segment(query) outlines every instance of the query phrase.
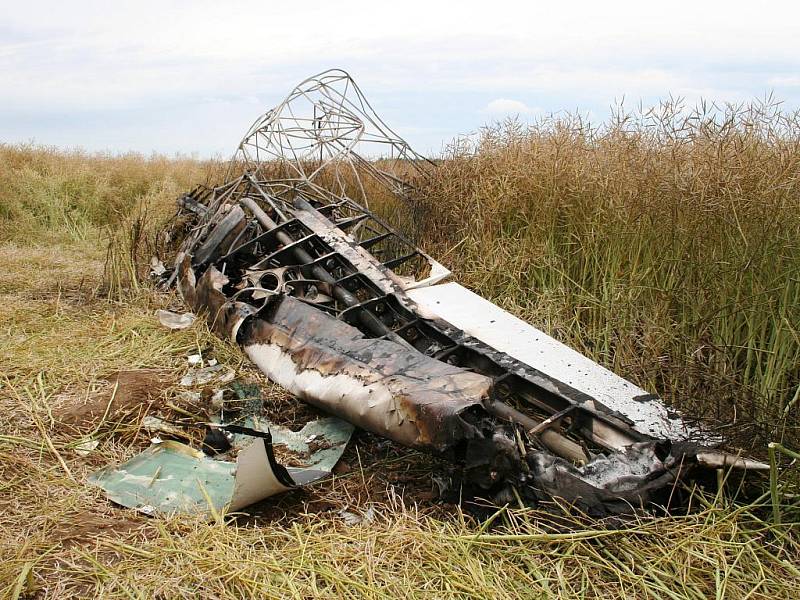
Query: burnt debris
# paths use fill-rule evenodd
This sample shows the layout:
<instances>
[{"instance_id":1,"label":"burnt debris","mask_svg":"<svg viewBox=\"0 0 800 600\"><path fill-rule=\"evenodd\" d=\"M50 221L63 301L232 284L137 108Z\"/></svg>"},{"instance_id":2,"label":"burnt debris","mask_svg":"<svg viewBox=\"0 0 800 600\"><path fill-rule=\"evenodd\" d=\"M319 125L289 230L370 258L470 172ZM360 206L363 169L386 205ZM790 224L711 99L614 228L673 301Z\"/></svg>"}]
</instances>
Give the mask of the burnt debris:
<instances>
[{"instance_id":1,"label":"burnt debris","mask_svg":"<svg viewBox=\"0 0 800 600\"><path fill-rule=\"evenodd\" d=\"M663 405L662 401L455 283L442 283L451 273L369 209L370 196L378 190L403 197L411 190L409 181L436 167L415 152L376 115L355 83L343 71L328 71L304 81L279 105L254 122L230 164L227 181L216 187L199 187L179 199L182 243L168 276L193 312L205 314L217 334L233 340L270 379L309 403L348 422L404 445L432 452L456 464L463 491L500 500L517 496L530 502L558 497L594 513L618 513L665 500L676 481L706 470L726 466L759 469L763 464L713 450L714 440Z\"/></svg>"}]
</instances>

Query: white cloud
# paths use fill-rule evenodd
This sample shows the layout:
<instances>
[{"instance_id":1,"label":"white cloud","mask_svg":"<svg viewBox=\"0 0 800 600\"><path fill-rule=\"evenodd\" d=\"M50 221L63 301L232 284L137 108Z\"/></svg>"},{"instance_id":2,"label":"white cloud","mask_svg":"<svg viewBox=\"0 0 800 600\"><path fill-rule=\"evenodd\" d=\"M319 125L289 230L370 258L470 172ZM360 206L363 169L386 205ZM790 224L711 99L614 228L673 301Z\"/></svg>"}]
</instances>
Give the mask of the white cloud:
<instances>
[{"instance_id":1,"label":"white cloud","mask_svg":"<svg viewBox=\"0 0 800 600\"><path fill-rule=\"evenodd\" d=\"M541 111L536 108L532 108L520 101L511 99L499 98L489 102L485 108L484 112L495 115L512 115L516 114L523 115L537 113Z\"/></svg>"},{"instance_id":2,"label":"white cloud","mask_svg":"<svg viewBox=\"0 0 800 600\"><path fill-rule=\"evenodd\" d=\"M217 1L140 0L135 3L110 3L100 0L28 0L4 11L0 32L0 142L36 137L40 141L67 140L73 145L96 147L118 131L121 146L125 127L136 118L137 150L168 147L188 151L209 146L212 135L220 136L219 147L241 134L258 114L275 103L305 76L336 66L350 71L381 114L391 114L391 125L420 128L409 141L437 146L459 132L474 130L491 115L588 110L604 115L617 98L649 104L669 95L738 101L761 96L772 85L789 105L800 103L800 38L795 32L800 2L785 6L778 20L771 11L739 10L736 0L713 2L674 0L666 12L659 3L624 0L612 4L595 2L521 3L516 0L496 0L489 9L481 0L464 0L455 12L449 3L408 0L399 11L395 5L365 0L332 3L328 0L287 3L239 0L235 9ZM185 142L182 130L196 131L195 142ZM433 129L452 132L437 139Z\"/></svg>"},{"instance_id":3,"label":"white cloud","mask_svg":"<svg viewBox=\"0 0 800 600\"><path fill-rule=\"evenodd\" d=\"M772 86L779 87L796 87L800 86L800 77L796 76L777 76L769 79L767 83Z\"/></svg>"}]
</instances>

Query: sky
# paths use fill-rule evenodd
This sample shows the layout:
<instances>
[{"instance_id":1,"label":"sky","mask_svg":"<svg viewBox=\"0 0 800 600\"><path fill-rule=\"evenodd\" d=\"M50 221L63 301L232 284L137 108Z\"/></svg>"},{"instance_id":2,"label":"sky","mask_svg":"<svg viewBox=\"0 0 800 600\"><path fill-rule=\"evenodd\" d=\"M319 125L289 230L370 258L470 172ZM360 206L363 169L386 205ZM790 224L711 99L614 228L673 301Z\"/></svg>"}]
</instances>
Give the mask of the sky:
<instances>
[{"instance_id":1,"label":"sky","mask_svg":"<svg viewBox=\"0 0 800 600\"><path fill-rule=\"evenodd\" d=\"M800 108L800 3L796 2L606 2L470 0L455 2L311 0L214 1L0 1L0 143L28 142L94 151L158 153L229 157L254 119L280 101L292 87L310 75L333 67L349 71L384 120L421 152L435 156L457 136L476 132L481 126L514 115L525 121L561 111L578 112L597 122L607 118L613 105L651 105L671 96L683 98L690 105L702 98L720 103L739 103L772 94L790 109Z\"/></svg>"}]
</instances>

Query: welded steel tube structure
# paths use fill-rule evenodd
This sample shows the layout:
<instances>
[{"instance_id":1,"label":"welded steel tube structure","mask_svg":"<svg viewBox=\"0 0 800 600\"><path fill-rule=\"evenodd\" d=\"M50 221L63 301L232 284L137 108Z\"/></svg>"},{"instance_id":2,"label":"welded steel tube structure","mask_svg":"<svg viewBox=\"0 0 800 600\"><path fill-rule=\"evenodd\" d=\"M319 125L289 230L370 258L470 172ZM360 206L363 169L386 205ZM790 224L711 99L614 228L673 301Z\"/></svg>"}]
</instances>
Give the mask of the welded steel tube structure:
<instances>
[{"instance_id":1,"label":"welded steel tube structure","mask_svg":"<svg viewBox=\"0 0 800 600\"><path fill-rule=\"evenodd\" d=\"M370 191L377 185L402 199L412 186L405 178L423 177L433 164L417 154L377 117L352 79L342 71L329 71L303 81L282 103L258 119L242 141L230 165L228 181L215 188L199 187L180 199L184 237L171 278L193 310L205 311L216 332L235 341L268 377L298 397L356 425L404 445L434 452L458 465L453 486L504 502L515 494L531 502L558 496L596 513L621 512L652 502L667 502L678 479L723 465L760 470L765 465L713 450L713 438L666 407L659 398L628 382L457 284L444 282L451 273L368 209Z\"/></svg>"}]
</instances>

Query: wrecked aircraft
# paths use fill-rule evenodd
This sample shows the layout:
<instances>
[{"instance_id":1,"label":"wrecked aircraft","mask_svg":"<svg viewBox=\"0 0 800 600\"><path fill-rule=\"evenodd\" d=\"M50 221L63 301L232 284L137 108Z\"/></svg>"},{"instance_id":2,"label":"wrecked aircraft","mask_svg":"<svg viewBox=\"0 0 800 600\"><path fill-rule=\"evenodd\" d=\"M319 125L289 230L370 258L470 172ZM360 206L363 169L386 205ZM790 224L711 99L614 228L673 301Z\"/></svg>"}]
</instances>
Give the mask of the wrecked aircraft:
<instances>
[{"instance_id":1,"label":"wrecked aircraft","mask_svg":"<svg viewBox=\"0 0 800 600\"><path fill-rule=\"evenodd\" d=\"M269 378L299 398L347 422L408 447L435 453L457 466L452 483L465 495L476 495L502 503L518 497L529 503L560 498L594 514L622 513L653 503L665 503L676 482L716 468L762 469L762 463L714 450L714 438L664 405L661 400L450 280L450 272L369 209L370 198L380 189L404 198L414 180L436 166L416 153L378 117L348 74L334 70L314 76L297 86L282 103L258 119L244 137L230 166L227 181L214 188L199 187L179 199L180 208L173 233L184 237L168 277L193 312L206 315L215 332L234 341Z\"/></svg>"}]
</instances>

